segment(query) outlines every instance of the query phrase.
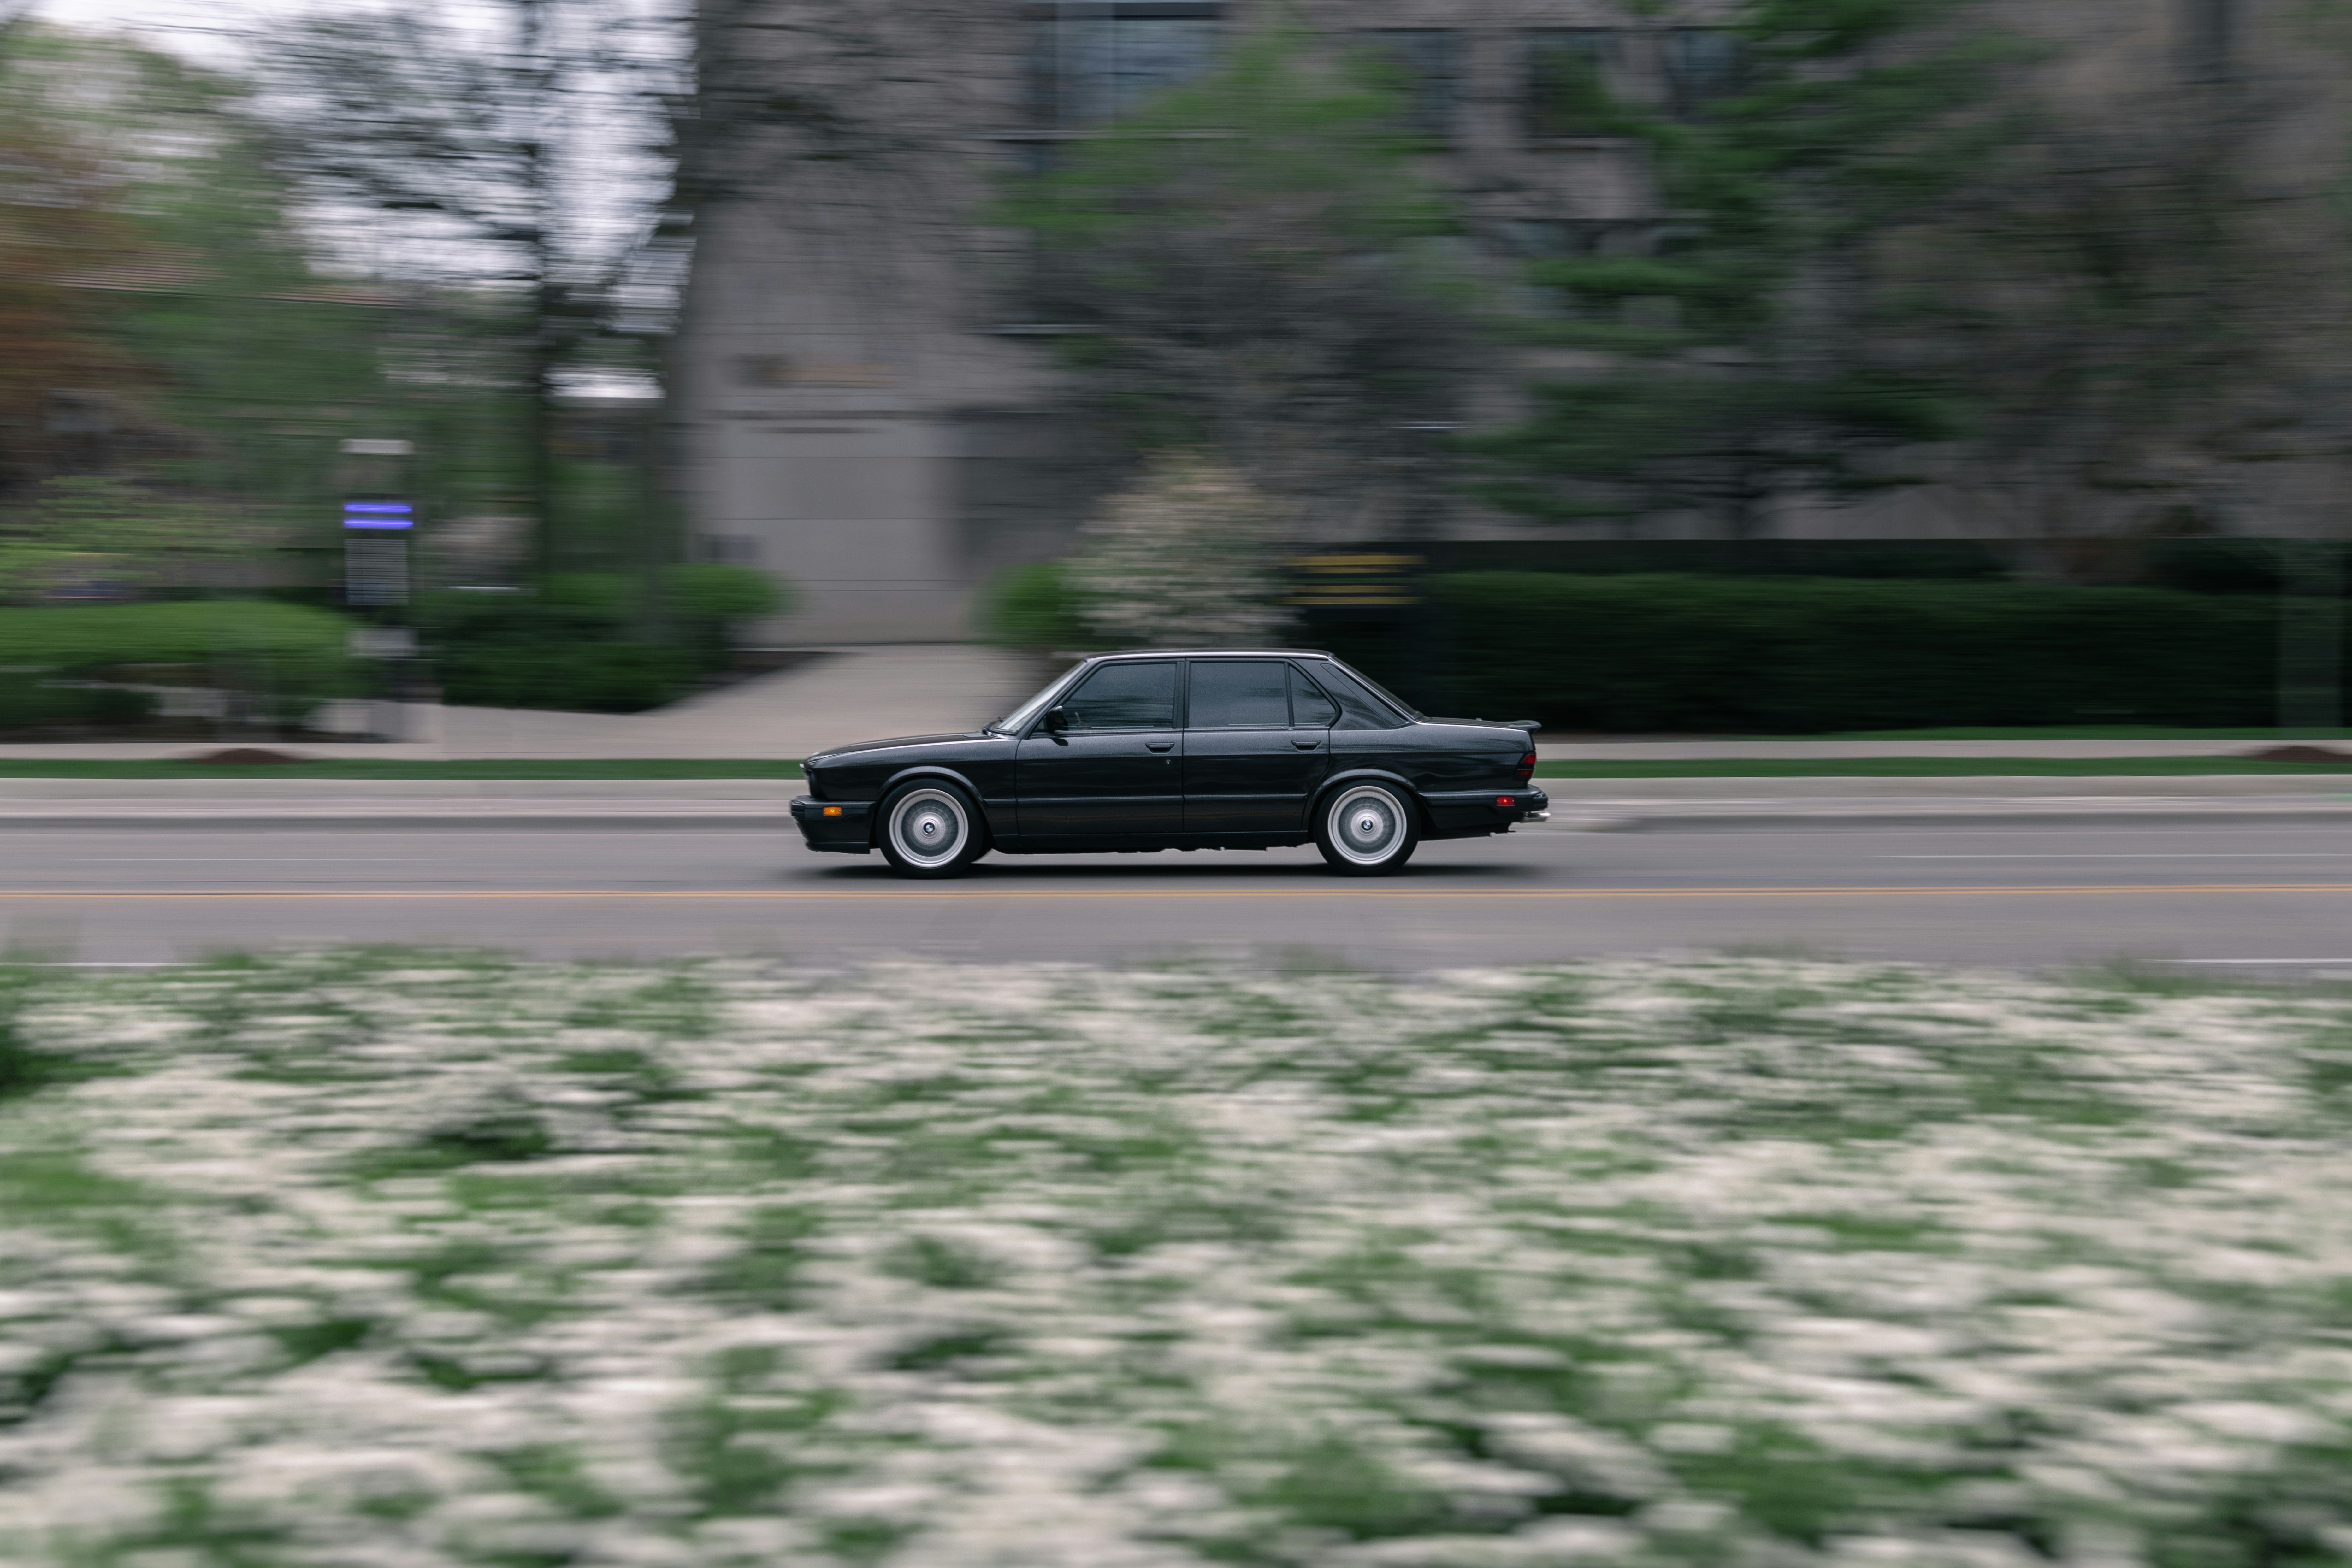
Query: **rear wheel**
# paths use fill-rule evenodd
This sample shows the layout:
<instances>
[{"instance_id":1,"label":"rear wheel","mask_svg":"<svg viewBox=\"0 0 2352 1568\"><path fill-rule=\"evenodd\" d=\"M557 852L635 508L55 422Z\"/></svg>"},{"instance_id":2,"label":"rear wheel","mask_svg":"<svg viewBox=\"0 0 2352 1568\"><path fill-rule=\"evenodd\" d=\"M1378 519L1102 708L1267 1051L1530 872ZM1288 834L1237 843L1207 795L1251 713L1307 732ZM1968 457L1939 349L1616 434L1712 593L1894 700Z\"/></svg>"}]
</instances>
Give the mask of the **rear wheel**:
<instances>
[{"instance_id":1,"label":"rear wheel","mask_svg":"<svg viewBox=\"0 0 2352 1568\"><path fill-rule=\"evenodd\" d=\"M944 783L916 782L893 792L883 804L879 848L899 876L930 880L959 875L986 849L977 810L961 789Z\"/></svg>"},{"instance_id":2,"label":"rear wheel","mask_svg":"<svg viewBox=\"0 0 2352 1568\"><path fill-rule=\"evenodd\" d=\"M1342 875L1381 875L1395 873L1409 861L1419 841L1418 813L1399 789L1385 784L1367 782L1336 789L1318 816L1317 845L1328 864Z\"/></svg>"}]
</instances>

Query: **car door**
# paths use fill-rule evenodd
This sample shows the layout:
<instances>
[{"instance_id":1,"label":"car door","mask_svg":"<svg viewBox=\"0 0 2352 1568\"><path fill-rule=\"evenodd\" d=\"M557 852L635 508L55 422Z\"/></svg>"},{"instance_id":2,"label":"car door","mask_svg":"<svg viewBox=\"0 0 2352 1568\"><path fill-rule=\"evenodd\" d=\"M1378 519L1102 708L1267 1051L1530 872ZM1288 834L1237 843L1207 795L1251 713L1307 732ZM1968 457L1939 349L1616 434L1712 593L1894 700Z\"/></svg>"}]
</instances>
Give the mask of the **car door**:
<instances>
[{"instance_id":1,"label":"car door","mask_svg":"<svg viewBox=\"0 0 2352 1568\"><path fill-rule=\"evenodd\" d=\"M1181 737L1176 713L1179 664L1174 659L1110 663L1093 671L1059 706L1070 727L1059 735L1036 727L1018 744L1015 782L1019 831L1024 838L1174 838L1182 828Z\"/></svg>"},{"instance_id":2,"label":"car door","mask_svg":"<svg viewBox=\"0 0 2352 1568\"><path fill-rule=\"evenodd\" d=\"M1304 699L1295 714L1292 702L1293 668L1286 661L1273 659L1201 659L1191 662L1183 750L1184 823L1187 834L1253 834L1304 831L1307 799L1328 768L1328 703Z\"/></svg>"}]
</instances>

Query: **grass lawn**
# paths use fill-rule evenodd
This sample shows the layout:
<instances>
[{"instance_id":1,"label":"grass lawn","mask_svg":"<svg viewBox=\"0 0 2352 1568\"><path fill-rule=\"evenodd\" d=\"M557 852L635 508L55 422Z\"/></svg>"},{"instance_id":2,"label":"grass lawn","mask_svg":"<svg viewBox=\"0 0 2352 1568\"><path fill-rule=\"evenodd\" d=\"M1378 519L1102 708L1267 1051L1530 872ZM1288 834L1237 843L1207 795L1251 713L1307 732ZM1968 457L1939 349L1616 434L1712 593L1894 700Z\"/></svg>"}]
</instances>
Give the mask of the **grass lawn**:
<instances>
[{"instance_id":1,"label":"grass lawn","mask_svg":"<svg viewBox=\"0 0 2352 1568\"><path fill-rule=\"evenodd\" d=\"M2127 974L2063 980L1765 956L1459 973L1409 981L1332 972L899 965L823 975L751 958L658 967L521 963L463 955L322 952L118 976L0 973L0 1560L14 1568L543 1564L793 1568L1995 1568L2340 1563L2352 1549L2352 998L2181 987Z\"/></svg>"}]
</instances>

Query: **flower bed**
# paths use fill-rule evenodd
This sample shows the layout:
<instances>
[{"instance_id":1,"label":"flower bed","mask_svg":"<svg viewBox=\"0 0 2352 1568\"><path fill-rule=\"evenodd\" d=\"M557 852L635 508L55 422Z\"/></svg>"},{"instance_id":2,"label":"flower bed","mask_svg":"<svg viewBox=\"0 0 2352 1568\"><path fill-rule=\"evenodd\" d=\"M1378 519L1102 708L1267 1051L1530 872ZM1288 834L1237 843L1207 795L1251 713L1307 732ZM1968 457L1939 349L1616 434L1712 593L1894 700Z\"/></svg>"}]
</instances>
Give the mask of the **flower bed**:
<instances>
[{"instance_id":1,"label":"flower bed","mask_svg":"<svg viewBox=\"0 0 2352 1568\"><path fill-rule=\"evenodd\" d=\"M1632 964L1431 978L902 966L825 977L742 961L655 969L346 953L104 978L19 978L0 1053L0 1561L16 1563L1159 1565L1208 1563L1347 1565L2320 1563L2351 1556L2352 1002L1779 960Z\"/></svg>"}]
</instances>

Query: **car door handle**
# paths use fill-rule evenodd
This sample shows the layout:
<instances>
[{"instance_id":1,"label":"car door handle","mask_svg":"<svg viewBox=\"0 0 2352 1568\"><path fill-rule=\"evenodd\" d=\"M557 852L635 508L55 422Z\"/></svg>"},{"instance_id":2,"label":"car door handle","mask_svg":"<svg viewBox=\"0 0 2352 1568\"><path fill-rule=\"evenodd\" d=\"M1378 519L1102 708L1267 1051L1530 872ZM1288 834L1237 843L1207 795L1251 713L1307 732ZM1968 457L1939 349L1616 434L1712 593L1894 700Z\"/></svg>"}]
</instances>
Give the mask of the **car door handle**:
<instances>
[{"instance_id":1,"label":"car door handle","mask_svg":"<svg viewBox=\"0 0 2352 1568\"><path fill-rule=\"evenodd\" d=\"M1171 740L1162 742L1146 742L1147 748L1154 753L1166 752L1171 749L1174 744Z\"/></svg>"},{"instance_id":2,"label":"car door handle","mask_svg":"<svg viewBox=\"0 0 2352 1568\"><path fill-rule=\"evenodd\" d=\"M1293 740L1292 743L1295 747L1301 750L1310 750L1315 749L1322 743L1315 740Z\"/></svg>"}]
</instances>

